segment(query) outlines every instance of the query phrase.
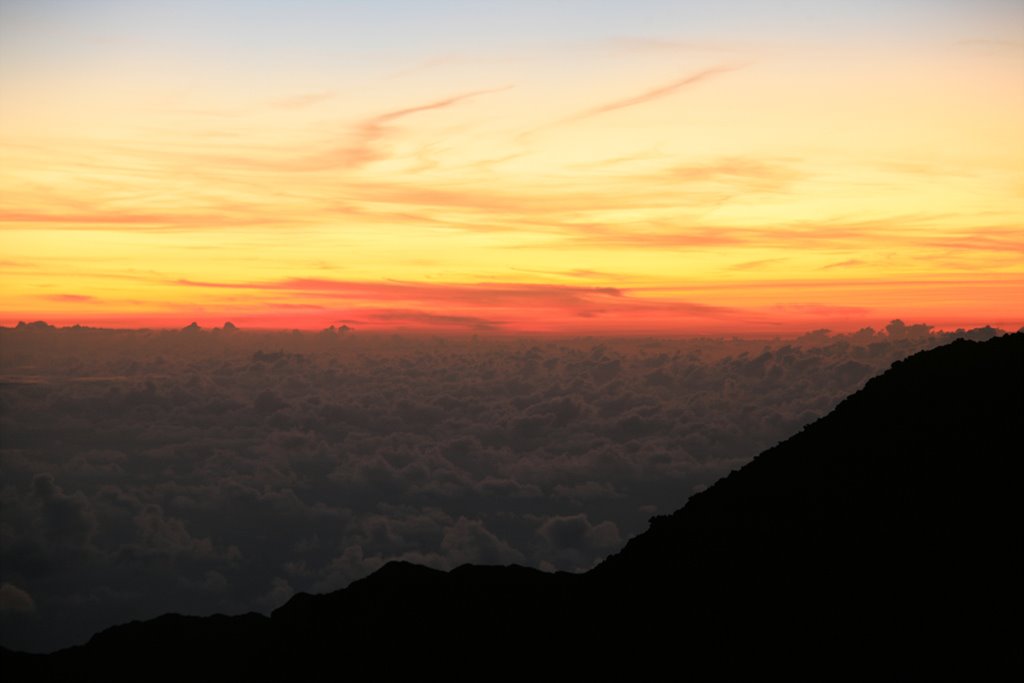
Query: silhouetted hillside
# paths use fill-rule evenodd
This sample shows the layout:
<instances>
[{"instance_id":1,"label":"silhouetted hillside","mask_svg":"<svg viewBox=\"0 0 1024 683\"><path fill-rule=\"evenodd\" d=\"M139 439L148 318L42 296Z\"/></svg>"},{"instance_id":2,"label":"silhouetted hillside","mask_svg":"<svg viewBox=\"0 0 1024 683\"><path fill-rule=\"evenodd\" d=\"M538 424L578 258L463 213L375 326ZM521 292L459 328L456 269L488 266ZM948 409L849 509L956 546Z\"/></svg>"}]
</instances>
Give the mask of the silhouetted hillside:
<instances>
[{"instance_id":1,"label":"silhouetted hillside","mask_svg":"<svg viewBox=\"0 0 1024 683\"><path fill-rule=\"evenodd\" d=\"M981 343L962 341L912 356L870 382L831 413L696 496L673 515L653 519L650 529L586 575L548 574L526 568L464 566L447 573L405 563L392 563L346 589L325 595L297 595L269 618L257 615L199 618L170 615L103 631L84 646L43 657L2 653L6 680L53 679L70 680L652 680L1016 680L1022 672L1022 616L1021 451L1024 404L1024 334L1014 334Z\"/></svg>"}]
</instances>

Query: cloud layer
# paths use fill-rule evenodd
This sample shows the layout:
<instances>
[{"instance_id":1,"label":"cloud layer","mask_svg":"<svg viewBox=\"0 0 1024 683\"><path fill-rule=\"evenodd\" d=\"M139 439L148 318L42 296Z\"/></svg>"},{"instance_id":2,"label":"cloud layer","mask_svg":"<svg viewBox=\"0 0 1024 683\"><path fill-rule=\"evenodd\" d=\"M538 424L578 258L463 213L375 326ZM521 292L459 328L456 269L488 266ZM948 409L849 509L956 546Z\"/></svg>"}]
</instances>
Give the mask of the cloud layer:
<instances>
[{"instance_id":1,"label":"cloud layer","mask_svg":"<svg viewBox=\"0 0 1024 683\"><path fill-rule=\"evenodd\" d=\"M816 418L894 360L951 337L894 321L886 331L834 337L822 330L795 341L696 340L575 340L487 339L370 335L332 329L319 334L262 334L226 329L173 332L124 332L51 328L41 324L2 330L0 493L0 609L3 645L37 650L69 645L112 623L174 611L201 613L272 609L294 592L336 590L395 558L447 569L462 563L517 563L549 569L580 570L591 566L644 528L649 516L674 510L696 491Z\"/></svg>"}]
</instances>

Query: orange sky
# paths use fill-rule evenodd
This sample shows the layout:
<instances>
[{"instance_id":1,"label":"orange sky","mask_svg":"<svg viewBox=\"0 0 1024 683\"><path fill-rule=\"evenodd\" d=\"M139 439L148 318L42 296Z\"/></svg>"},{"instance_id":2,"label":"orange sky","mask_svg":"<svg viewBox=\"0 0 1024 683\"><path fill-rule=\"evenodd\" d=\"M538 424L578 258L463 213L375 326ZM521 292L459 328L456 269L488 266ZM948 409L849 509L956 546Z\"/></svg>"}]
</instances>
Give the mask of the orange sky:
<instances>
[{"instance_id":1,"label":"orange sky","mask_svg":"<svg viewBox=\"0 0 1024 683\"><path fill-rule=\"evenodd\" d=\"M29 320L124 327L238 324L243 327L321 328L344 322L358 329L596 333L786 333L821 327L846 330L899 318L949 328L991 324L1016 330L1024 318L1024 5L1007 1L878 3L660 3L419 3L63 2L13 0L0 7L0 325Z\"/></svg>"}]
</instances>

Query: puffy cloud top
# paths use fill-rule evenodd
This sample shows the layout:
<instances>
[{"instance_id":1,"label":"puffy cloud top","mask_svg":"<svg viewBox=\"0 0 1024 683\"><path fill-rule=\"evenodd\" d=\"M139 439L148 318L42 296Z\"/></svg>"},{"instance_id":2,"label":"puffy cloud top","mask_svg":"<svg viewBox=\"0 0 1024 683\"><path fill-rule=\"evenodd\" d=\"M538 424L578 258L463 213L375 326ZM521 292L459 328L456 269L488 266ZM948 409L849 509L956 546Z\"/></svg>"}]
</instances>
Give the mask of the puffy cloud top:
<instances>
[{"instance_id":1,"label":"puffy cloud top","mask_svg":"<svg viewBox=\"0 0 1024 683\"><path fill-rule=\"evenodd\" d=\"M134 332L52 328L44 323L0 330L0 550L0 638L7 647L43 650L81 642L100 627L170 611L202 613L273 609L293 591L326 591L341 587L396 558L448 569L463 563L517 563L549 569L580 570L590 567L644 528L649 516L679 508L688 496L821 415L895 360L952 337L895 321L882 334L869 329L842 337L819 331L799 340L729 340L454 338L367 335L343 329L313 334L274 334L190 327L178 332ZM981 339L998 331L983 329L959 334Z\"/></svg>"}]
</instances>

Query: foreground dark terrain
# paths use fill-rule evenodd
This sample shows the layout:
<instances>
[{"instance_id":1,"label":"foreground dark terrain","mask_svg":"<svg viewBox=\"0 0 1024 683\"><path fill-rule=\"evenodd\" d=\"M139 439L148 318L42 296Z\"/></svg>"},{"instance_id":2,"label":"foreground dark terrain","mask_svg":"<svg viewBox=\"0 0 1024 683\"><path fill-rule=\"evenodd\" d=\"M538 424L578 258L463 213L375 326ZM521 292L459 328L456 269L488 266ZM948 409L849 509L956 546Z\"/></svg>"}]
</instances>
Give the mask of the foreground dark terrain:
<instances>
[{"instance_id":1,"label":"foreground dark terrain","mask_svg":"<svg viewBox=\"0 0 1024 683\"><path fill-rule=\"evenodd\" d=\"M46 656L2 653L5 680L652 680L913 680L1017 680L1022 672L1021 417L1024 413L1024 335L1017 333L982 343L962 341L909 357L841 403L836 410L694 497L677 513L657 518L620 552L585 574L547 573L520 567L464 566L447 573L407 563L392 563L346 589L324 595L297 595L267 618L257 614L200 618L170 615L107 629L83 645Z\"/></svg>"}]
</instances>

